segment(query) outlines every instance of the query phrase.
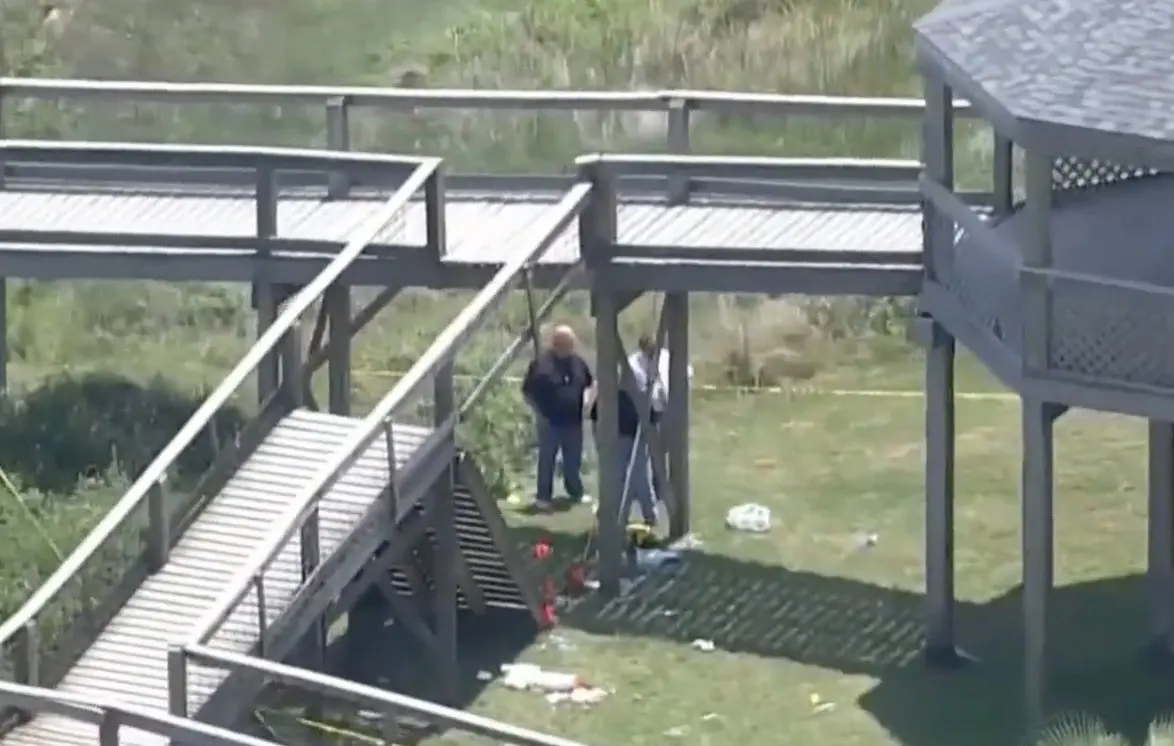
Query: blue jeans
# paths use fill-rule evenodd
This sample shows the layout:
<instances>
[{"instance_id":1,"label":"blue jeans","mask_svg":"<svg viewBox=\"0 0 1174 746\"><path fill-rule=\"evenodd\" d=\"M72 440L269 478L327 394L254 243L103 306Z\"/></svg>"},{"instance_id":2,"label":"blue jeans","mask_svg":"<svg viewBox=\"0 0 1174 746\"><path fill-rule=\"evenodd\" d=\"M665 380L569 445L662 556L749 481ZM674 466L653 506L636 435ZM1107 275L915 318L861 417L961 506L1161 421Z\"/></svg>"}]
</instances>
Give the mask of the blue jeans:
<instances>
[{"instance_id":1,"label":"blue jeans","mask_svg":"<svg viewBox=\"0 0 1174 746\"><path fill-rule=\"evenodd\" d=\"M625 485L627 490L626 495L630 500L635 500L640 507L644 522L651 527L656 524L656 509L657 498L653 483L653 475L647 442L642 443L637 450L637 438L621 435L619 440L620 462ZM627 520L626 510L621 519Z\"/></svg>"},{"instance_id":2,"label":"blue jeans","mask_svg":"<svg viewBox=\"0 0 1174 746\"><path fill-rule=\"evenodd\" d=\"M584 497L584 489L581 474L583 443L583 432L581 423L570 425L553 425L539 416L537 427L537 448L538 452L536 500L540 502L550 502L553 497L553 486L557 459L561 452L563 479L566 491L571 500L578 501Z\"/></svg>"}]
</instances>

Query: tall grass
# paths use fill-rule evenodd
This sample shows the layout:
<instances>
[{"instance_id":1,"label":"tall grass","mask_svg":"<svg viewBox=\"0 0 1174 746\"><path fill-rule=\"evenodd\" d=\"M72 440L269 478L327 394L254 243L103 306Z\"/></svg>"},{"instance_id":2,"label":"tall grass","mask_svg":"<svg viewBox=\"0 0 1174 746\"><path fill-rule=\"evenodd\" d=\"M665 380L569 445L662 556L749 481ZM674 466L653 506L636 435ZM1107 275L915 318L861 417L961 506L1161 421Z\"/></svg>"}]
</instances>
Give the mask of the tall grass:
<instances>
[{"instance_id":1,"label":"tall grass","mask_svg":"<svg viewBox=\"0 0 1174 746\"><path fill-rule=\"evenodd\" d=\"M509 11L478 13L431 43L401 50L392 61L400 70L409 70L415 85L639 90L663 87L803 93L906 95L916 93L909 40L911 21L931 3L920 0L810 0L591 0L524 2ZM663 144L665 125L661 114L625 113L580 113L572 117L530 113L448 115L428 120L435 138L442 138L453 156L484 168L491 161L533 166L537 160L565 162L583 150L653 148ZM709 117L700 114L693 142L700 152L776 153L803 155L914 157L918 152L918 126L913 122L860 121L832 123L803 118Z\"/></svg>"}]
</instances>

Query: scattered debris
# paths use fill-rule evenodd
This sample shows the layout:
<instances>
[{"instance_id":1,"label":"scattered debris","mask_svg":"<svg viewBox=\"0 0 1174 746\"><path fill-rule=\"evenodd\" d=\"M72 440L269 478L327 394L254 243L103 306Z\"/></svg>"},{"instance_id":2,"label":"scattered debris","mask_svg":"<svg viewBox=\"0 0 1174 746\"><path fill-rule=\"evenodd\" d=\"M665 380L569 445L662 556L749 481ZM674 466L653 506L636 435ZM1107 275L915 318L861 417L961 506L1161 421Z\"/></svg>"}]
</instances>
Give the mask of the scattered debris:
<instances>
[{"instance_id":1,"label":"scattered debris","mask_svg":"<svg viewBox=\"0 0 1174 746\"><path fill-rule=\"evenodd\" d=\"M621 578L620 583L619 598L629 594L638 583L637 581L630 578ZM600 580L593 578L588 578L583 581L583 587L585 591L597 591L601 588Z\"/></svg>"},{"instance_id":2,"label":"scattered debris","mask_svg":"<svg viewBox=\"0 0 1174 746\"><path fill-rule=\"evenodd\" d=\"M548 633L545 637L540 645L540 649L547 649L552 648L564 652L576 650L576 645L564 636L557 633Z\"/></svg>"},{"instance_id":3,"label":"scattered debris","mask_svg":"<svg viewBox=\"0 0 1174 746\"><path fill-rule=\"evenodd\" d=\"M679 725L668 728L661 733L667 737L680 738L689 735L691 728L687 725ZM722 719L721 714L711 712L705 714L700 718L701 722L713 722Z\"/></svg>"},{"instance_id":4,"label":"scattered debris","mask_svg":"<svg viewBox=\"0 0 1174 746\"><path fill-rule=\"evenodd\" d=\"M580 705L593 705L601 702L610 694L606 690L596 687L579 687L567 692L550 692L544 697L548 703L555 705L567 702Z\"/></svg>"},{"instance_id":5,"label":"scattered debris","mask_svg":"<svg viewBox=\"0 0 1174 746\"><path fill-rule=\"evenodd\" d=\"M818 693L811 693L809 696L809 700L814 714L819 714L831 711L835 709L835 702L824 701Z\"/></svg>"},{"instance_id":6,"label":"scattered debris","mask_svg":"<svg viewBox=\"0 0 1174 746\"><path fill-rule=\"evenodd\" d=\"M583 705L597 704L608 696L609 692L601 688L589 686L577 674L546 670L535 664L516 663L502 665L502 684L509 688L521 691L532 691L544 693L547 701L552 704L567 702Z\"/></svg>"},{"instance_id":7,"label":"scattered debris","mask_svg":"<svg viewBox=\"0 0 1174 746\"><path fill-rule=\"evenodd\" d=\"M879 540L879 534L875 532L871 532L859 531L855 536L855 545L858 550L868 549L876 546Z\"/></svg>"},{"instance_id":8,"label":"scattered debris","mask_svg":"<svg viewBox=\"0 0 1174 746\"><path fill-rule=\"evenodd\" d=\"M476 675L477 680L483 682L492 681L495 677L493 673L489 671L485 670L479 670Z\"/></svg>"},{"instance_id":9,"label":"scattered debris","mask_svg":"<svg viewBox=\"0 0 1174 746\"><path fill-rule=\"evenodd\" d=\"M545 670L536 664L515 663L501 665L501 671L503 675L502 682L508 688L519 690L531 690L548 692L555 691L569 691L582 685L581 680L574 674Z\"/></svg>"},{"instance_id":10,"label":"scattered debris","mask_svg":"<svg viewBox=\"0 0 1174 746\"><path fill-rule=\"evenodd\" d=\"M701 652L712 652L716 650L716 646L713 640L706 639L694 639L691 644L692 648Z\"/></svg>"},{"instance_id":11,"label":"scattered debris","mask_svg":"<svg viewBox=\"0 0 1174 746\"><path fill-rule=\"evenodd\" d=\"M772 523L772 517L770 509L764 506L756 504L743 504L730 509L726 517L726 524L728 528L738 531L753 533L766 533L770 531Z\"/></svg>"},{"instance_id":12,"label":"scattered debris","mask_svg":"<svg viewBox=\"0 0 1174 746\"><path fill-rule=\"evenodd\" d=\"M675 551L681 552L703 548L704 543L699 535L689 533L673 542L669 548Z\"/></svg>"},{"instance_id":13,"label":"scattered debris","mask_svg":"<svg viewBox=\"0 0 1174 746\"><path fill-rule=\"evenodd\" d=\"M635 563L637 568L644 571L655 571L678 566L683 562L679 552L672 550L650 548L648 549L637 549L635 553Z\"/></svg>"}]
</instances>

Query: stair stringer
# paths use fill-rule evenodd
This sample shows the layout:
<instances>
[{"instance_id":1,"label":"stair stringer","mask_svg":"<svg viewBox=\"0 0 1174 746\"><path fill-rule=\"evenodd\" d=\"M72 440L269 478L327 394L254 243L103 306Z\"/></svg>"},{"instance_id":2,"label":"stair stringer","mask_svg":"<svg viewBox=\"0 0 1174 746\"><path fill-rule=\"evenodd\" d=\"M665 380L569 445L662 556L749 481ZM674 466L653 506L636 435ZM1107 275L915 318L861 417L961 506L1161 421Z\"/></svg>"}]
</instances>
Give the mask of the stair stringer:
<instances>
[{"instance_id":1,"label":"stair stringer","mask_svg":"<svg viewBox=\"0 0 1174 746\"><path fill-rule=\"evenodd\" d=\"M529 612L539 626L546 625L545 601L541 591L542 580L533 562L523 554L507 525L496 500L485 482L482 470L471 453L463 450L458 453L456 461L456 488L466 490L470 499L476 506L508 572L515 582Z\"/></svg>"},{"instance_id":2,"label":"stair stringer","mask_svg":"<svg viewBox=\"0 0 1174 746\"><path fill-rule=\"evenodd\" d=\"M377 499L336 552L325 557L309 579L304 582L279 617L270 623L266 633L266 648L262 654L255 645L248 653L273 660L286 660L319 617L328 628L357 598L351 581L376 554L392 526L398 526L406 520L421 500L426 500L429 488L456 458L452 446L435 446L438 441L429 436L415 451L399 472L401 483L395 518L389 515L389 505L386 499ZM264 687L264 680L237 672L229 675L195 714L196 719L229 728L241 714L240 702L252 702ZM347 598L345 604L339 604L339 596Z\"/></svg>"},{"instance_id":3,"label":"stair stringer","mask_svg":"<svg viewBox=\"0 0 1174 746\"><path fill-rule=\"evenodd\" d=\"M473 581L485 597L487 608L524 609L541 628L546 624L540 577L532 563L527 560L517 546L472 454L467 451L459 451L453 462L455 511L458 523L458 544ZM403 596L418 597L418 585L410 581L407 565L412 565L411 574L422 576L428 589L434 587L429 571L428 558L435 549L435 534L430 528L420 534L414 546L407 548L389 569L391 585ZM458 605L462 608L470 608L464 592L458 591Z\"/></svg>"}]
</instances>

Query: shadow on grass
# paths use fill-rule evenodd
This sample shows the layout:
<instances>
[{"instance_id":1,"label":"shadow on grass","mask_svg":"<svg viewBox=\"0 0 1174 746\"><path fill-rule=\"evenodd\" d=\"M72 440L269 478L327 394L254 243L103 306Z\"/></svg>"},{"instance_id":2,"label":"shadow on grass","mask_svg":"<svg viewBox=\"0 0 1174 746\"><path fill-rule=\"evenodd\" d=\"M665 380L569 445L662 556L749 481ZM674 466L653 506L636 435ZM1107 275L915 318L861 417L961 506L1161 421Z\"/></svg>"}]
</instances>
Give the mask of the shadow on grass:
<instances>
[{"instance_id":1,"label":"shadow on grass","mask_svg":"<svg viewBox=\"0 0 1174 746\"><path fill-rule=\"evenodd\" d=\"M394 621L392 614L377 593L370 593L349 612L347 630L329 644L323 673L427 701L442 701L441 679L437 674L436 661L404 626ZM256 721L244 724L253 735L272 738L284 743L331 743L360 746L383 738L377 721L369 710L339 698L323 697L300 690L273 688L262 696L259 709L265 714L264 726L258 729ZM461 609L458 615L459 673L459 693L455 702L446 703L461 709L470 706L490 681L479 672L499 670L502 663L512 662L537 641L539 631L532 617L524 612L497 609L478 616ZM444 734L442 728L406 713L398 718L400 733L396 743L412 744ZM305 666L305 661L292 658L288 663ZM427 623L432 624L425 609L420 609Z\"/></svg>"},{"instance_id":2,"label":"shadow on grass","mask_svg":"<svg viewBox=\"0 0 1174 746\"><path fill-rule=\"evenodd\" d=\"M983 603L958 606L959 641L982 663L954 672L931 671L922 662L922 595L906 591L699 552L689 552L680 570L649 578L628 594L608 602L588 598L561 615L560 624L599 635L644 636L688 644L696 638L712 639L723 650L791 661L874 678L878 681L857 703L902 742L914 746L992 746L1023 741L1021 595L1015 591ZM1099 718L1110 729L1140 742L1152 720L1170 709L1170 679L1143 664L1140 654L1146 635L1143 578L1132 576L1067 586L1056 590L1049 608L1052 670L1049 709L1057 713L1078 711ZM582 545L582 537L519 527L518 540L526 546L545 538L556 546L556 556L569 557Z\"/></svg>"},{"instance_id":3,"label":"shadow on grass","mask_svg":"<svg viewBox=\"0 0 1174 746\"><path fill-rule=\"evenodd\" d=\"M334 654L330 656L334 673L350 680L424 699L437 699L439 680L434 659L430 658L422 644L399 624L389 620L379 625L372 625L361 633L345 635L334 643ZM481 616L461 610L458 620L460 679L461 688L456 706L465 707L480 695L486 684L478 674L483 671L498 671L501 664L513 661L537 640L538 627L527 613L505 610L490 610Z\"/></svg>"}]
</instances>

